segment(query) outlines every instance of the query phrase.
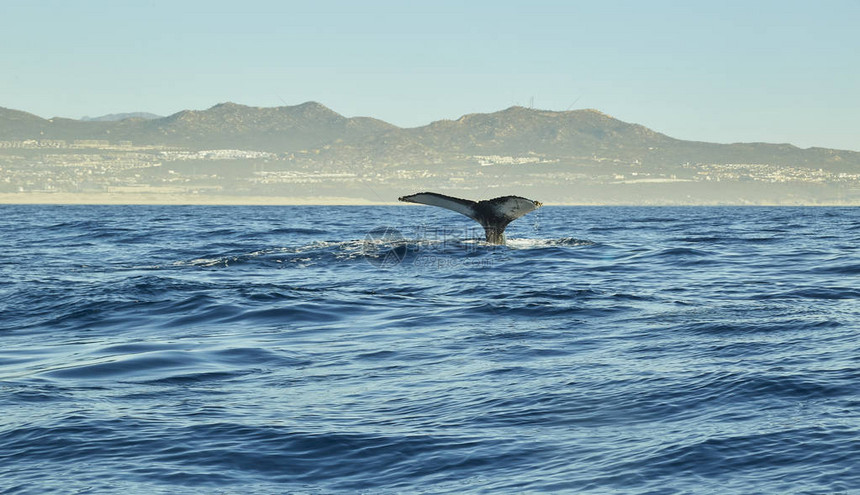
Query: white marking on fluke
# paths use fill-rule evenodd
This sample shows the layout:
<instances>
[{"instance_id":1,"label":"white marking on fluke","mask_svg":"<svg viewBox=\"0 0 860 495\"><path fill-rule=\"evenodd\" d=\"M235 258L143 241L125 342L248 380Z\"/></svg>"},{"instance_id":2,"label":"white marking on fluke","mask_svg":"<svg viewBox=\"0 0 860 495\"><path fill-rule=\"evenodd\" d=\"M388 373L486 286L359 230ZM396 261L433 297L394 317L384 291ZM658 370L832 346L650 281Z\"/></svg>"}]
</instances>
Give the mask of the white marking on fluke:
<instances>
[{"instance_id":1,"label":"white marking on fluke","mask_svg":"<svg viewBox=\"0 0 860 495\"><path fill-rule=\"evenodd\" d=\"M487 200L473 201L430 192L424 192L398 198L400 201L423 204L445 208L464 215L480 223L485 230L486 242L493 244L505 244L504 230L509 223L542 206L542 203L517 196L505 196Z\"/></svg>"}]
</instances>

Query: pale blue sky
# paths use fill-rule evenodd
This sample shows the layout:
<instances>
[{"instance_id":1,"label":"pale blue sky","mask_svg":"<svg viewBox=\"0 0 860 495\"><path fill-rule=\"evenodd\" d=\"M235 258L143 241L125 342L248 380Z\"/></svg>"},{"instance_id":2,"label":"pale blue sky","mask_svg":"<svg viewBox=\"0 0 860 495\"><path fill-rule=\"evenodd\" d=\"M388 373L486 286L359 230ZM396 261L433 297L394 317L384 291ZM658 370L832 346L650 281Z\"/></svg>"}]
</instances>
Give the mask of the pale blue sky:
<instances>
[{"instance_id":1,"label":"pale blue sky","mask_svg":"<svg viewBox=\"0 0 860 495\"><path fill-rule=\"evenodd\" d=\"M96 115L143 110L165 115L184 109L202 109L227 100L258 107L318 101L347 116L370 115L401 126L416 126L473 112L491 112L516 104L554 110L595 108L623 120L641 124L674 137L716 142L761 141L860 150L860 4L857 0L808 2L766 1L691 2L679 1L568 1L476 2L434 0L421 2L271 1L76 1L0 0L0 106L28 111L44 117Z\"/></svg>"}]
</instances>

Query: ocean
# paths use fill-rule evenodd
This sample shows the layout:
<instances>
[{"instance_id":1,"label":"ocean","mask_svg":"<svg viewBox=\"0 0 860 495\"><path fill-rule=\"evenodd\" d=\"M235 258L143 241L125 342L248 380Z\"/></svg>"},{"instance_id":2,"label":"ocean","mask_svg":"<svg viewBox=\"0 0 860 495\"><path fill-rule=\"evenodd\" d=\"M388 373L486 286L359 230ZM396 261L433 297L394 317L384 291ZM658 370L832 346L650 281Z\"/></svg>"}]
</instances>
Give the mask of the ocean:
<instances>
[{"instance_id":1,"label":"ocean","mask_svg":"<svg viewBox=\"0 0 860 495\"><path fill-rule=\"evenodd\" d=\"M0 493L79 493L651 493L855 493L860 491L860 271L860 209L820 207L545 207L511 224L506 247L485 245L476 224L452 212L424 206L3 206L0 214Z\"/></svg>"}]
</instances>

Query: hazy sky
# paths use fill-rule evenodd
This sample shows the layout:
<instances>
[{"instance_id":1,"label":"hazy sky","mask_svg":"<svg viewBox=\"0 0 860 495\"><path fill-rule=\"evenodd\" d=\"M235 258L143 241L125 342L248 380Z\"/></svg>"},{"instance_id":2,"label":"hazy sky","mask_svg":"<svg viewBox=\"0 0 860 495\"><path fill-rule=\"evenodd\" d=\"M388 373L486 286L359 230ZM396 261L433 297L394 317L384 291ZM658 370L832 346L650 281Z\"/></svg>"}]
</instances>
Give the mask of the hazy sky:
<instances>
[{"instance_id":1,"label":"hazy sky","mask_svg":"<svg viewBox=\"0 0 860 495\"><path fill-rule=\"evenodd\" d=\"M0 0L0 105L45 116L79 117L140 110L166 115L184 109L202 109L227 100L254 106L275 106L316 100L347 116L370 115L401 126L417 126L474 112L491 112L517 104L552 110L595 108L623 120L641 124L674 137L717 142L760 141L860 150L860 1L582 1L479 2L432 0L418 2L330 1L72 1Z\"/></svg>"}]
</instances>

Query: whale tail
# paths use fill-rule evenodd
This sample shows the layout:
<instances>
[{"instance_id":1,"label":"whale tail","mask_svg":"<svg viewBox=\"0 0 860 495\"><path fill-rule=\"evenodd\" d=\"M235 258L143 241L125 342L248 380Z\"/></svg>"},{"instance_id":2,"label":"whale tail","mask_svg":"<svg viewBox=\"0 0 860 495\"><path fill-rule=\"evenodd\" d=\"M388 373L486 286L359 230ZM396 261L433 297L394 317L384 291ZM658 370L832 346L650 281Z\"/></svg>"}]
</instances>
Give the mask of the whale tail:
<instances>
[{"instance_id":1,"label":"whale tail","mask_svg":"<svg viewBox=\"0 0 860 495\"><path fill-rule=\"evenodd\" d=\"M524 215L541 207L543 203L516 196L505 196L488 200L476 201L467 200L430 192L423 192L407 196L399 197L400 201L423 204L445 208L462 214L480 223L484 229L487 242L493 244L505 244L504 231L508 224Z\"/></svg>"}]
</instances>

